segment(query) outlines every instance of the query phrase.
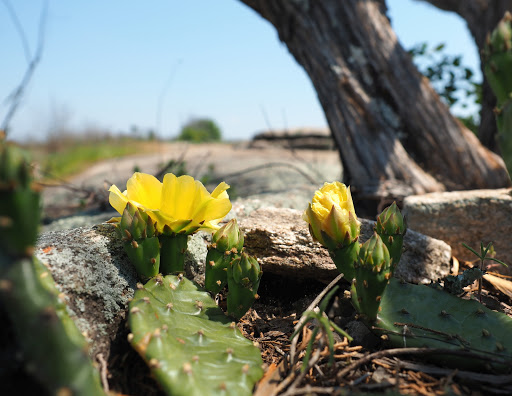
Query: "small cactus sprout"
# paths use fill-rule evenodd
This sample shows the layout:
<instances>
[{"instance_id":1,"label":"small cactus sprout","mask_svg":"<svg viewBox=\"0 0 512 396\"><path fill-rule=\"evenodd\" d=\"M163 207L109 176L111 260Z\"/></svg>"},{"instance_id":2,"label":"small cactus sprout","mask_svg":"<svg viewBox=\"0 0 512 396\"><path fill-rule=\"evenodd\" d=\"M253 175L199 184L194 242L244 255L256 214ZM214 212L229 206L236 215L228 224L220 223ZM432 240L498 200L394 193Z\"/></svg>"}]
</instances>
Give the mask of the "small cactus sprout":
<instances>
[{"instance_id":1,"label":"small cactus sprout","mask_svg":"<svg viewBox=\"0 0 512 396\"><path fill-rule=\"evenodd\" d=\"M497 99L497 106L495 110L497 125L499 133L499 143L502 155L506 164L509 174L512 173L512 75L510 71L512 67L512 15L507 11L502 19L492 33L487 36L486 42L483 53L485 75Z\"/></svg>"},{"instance_id":2,"label":"small cactus sprout","mask_svg":"<svg viewBox=\"0 0 512 396\"><path fill-rule=\"evenodd\" d=\"M377 218L377 222L375 228L375 232L379 235L386 246L388 248L391 259L392 272L394 271L399 262L402 252L403 238L407 230L407 227L405 219L398 208L395 201L393 204L385 209Z\"/></svg>"},{"instance_id":3,"label":"small cactus sprout","mask_svg":"<svg viewBox=\"0 0 512 396\"><path fill-rule=\"evenodd\" d=\"M124 242L124 248L128 256L135 267L139 275L143 278L153 277L159 273L160 263L160 250L159 241L155 234L156 231L154 222L143 210L128 202L123 212L123 215L115 227L118 235Z\"/></svg>"},{"instance_id":4,"label":"small cactus sprout","mask_svg":"<svg viewBox=\"0 0 512 396\"><path fill-rule=\"evenodd\" d=\"M31 167L24 151L13 145L0 141L0 256L23 257L30 257L37 237L41 207L39 191L33 183ZM0 267L4 267L10 260L1 259Z\"/></svg>"},{"instance_id":5,"label":"small cactus sprout","mask_svg":"<svg viewBox=\"0 0 512 396\"><path fill-rule=\"evenodd\" d=\"M259 264L256 258L243 252L240 256L236 258L229 264L227 272L228 289L227 304L228 314L238 320L246 313L257 297L257 292L262 274Z\"/></svg>"},{"instance_id":6,"label":"small cactus sprout","mask_svg":"<svg viewBox=\"0 0 512 396\"><path fill-rule=\"evenodd\" d=\"M236 219L232 219L217 231L213 236L211 245L209 245L206 258L205 279L205 289L213 293L217 293L221 291L227 283L227 271L229 263L240 254L243 248L244 238L243 232L240 230Z\"/></svg>"},{"instance_id":7,"label":"small cactus sprout","mask_svg":"<svg viewBox=\"0 0 512 396\"><path fill-rule=\"evenodd\" d=\"M361 246L358 259L355 266L355 275L354 286L352 289L352 297L354 305L365 318L370 321L375 321L383 293L391 277L391 261L388 249L378 234L374 233L372 237Z\"/></svg>"},{"instance_id":8,"label":"small cactus sprout","mask_svg":"<svg viewBox=\"0 0 512 396\"><path fill-rule=\"evenodd\" d=\"M325 183L323 187L316 191L311 202L308 206L303 215L303 219L308 223L310 233L315 241L319 242L328 249L334 262L341 273L350 281L354 275L354 270L353 266L354 262L357 258L359 247L358 239L360 232L360 223L356 215L350 191L350 187L346 187L343 183L337 182Z\"/></svg>"}]
</instances>

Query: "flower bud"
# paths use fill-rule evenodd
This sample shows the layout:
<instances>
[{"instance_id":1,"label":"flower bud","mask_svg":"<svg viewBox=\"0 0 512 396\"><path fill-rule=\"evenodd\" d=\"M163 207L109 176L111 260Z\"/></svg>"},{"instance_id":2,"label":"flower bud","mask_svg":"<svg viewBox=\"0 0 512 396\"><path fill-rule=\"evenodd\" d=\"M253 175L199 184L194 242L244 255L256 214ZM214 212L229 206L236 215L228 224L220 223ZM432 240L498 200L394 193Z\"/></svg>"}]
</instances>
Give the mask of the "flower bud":
<instances>
[{"instance_id":1,"label":"flower bud","mask_svg":"<svg viewBox=\"0 0 512 396\"><path fill-rule=\"evenodd\" d=\"M403 238L407 230L407 226L406 221L397 206L395 202L390 206L388 207L378 216L375 230L379 235L388 249L392 262L392 270L394 271L401 257L402 253Z\"/></svg>"},{"instance_id":2,"label":"flower bud","mask_svg":"<svg viewBox=\"0 0 512 396\"><path fill-rule=\"evenodd\" d=\"M378 234L382 236L382 234L389 235L404 235L406 231L407 227L405 219L398 208L395 201L394 203L382 211L382 212L377 219L377 223L375 229Z\"/></svg>"},{"instance_id":3,"label":"flower bud","mask_svg":"<svg viewBox=\"0 0 512 396\"><path fill-rule=\"evenodd\" d=\"M325 183L323 187L316 191L311 203L308 206L303 215L303 219L309 224L309 229L313 238L329 249L332 250L348 245L356 241L359 236L360 230L360 223L356 216L349 187L347 188L343 183L337 182Z\"/></svg>"},{"instance_id":4,"label":"flower bud","mask_svg":"<svg viewBox=\"0 0 512 396\"><path fill-rule=\"evenodd\" d=\"M220 228L212 237L212 245L218 250L222 252L227 252L236 249L237 252L241 252L244 242L244 236L238 225L237 220L234 218Z\"/></svg>"}]
</instances>

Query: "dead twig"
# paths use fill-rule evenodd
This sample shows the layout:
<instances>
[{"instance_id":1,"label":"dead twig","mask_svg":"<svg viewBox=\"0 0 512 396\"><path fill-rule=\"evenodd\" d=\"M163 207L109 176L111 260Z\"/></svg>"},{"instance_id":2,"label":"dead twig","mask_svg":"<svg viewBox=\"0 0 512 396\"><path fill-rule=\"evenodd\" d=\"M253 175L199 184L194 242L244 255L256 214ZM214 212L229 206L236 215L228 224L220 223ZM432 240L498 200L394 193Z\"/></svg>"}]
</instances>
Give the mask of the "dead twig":
<instances>
[{"instance_id":1,"label":"dead twig","mask_svg":"<svg viewBox=\"0 0 512 396\"><path fill-rule=\"evenodd\" d=\"M360 366L370 362L375 359L378 359L389 356L410 355L451 355L462 356L471 359L478 359L489 360L488 356L483 355L469 351L463 350L458 350L439 348L416 348L396 348L383 350L372 353L354 362L337 373L337 380L342 381L345 376ZM502 361L502 363L508 363Z\"/></svg>"}]
</instances>

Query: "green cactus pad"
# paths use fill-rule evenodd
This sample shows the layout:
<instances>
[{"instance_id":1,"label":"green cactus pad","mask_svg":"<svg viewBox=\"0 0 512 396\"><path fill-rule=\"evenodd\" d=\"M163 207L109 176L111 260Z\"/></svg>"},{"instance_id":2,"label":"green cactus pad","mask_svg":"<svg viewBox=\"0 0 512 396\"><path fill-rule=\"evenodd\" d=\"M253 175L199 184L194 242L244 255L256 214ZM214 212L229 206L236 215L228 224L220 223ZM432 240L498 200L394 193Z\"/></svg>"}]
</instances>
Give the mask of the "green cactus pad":
<instances>
[{"instance_id":1,"label":"green cactus pad","mask_svg":"<svg viewBox=\"0 0 512 396\"><path fill-rule=\"evenodd\" d=\"M24 151L17 147L6 143L0 143L0 263L0 269L5 269L11 261L5 256L22 257L30 257L33 252L33 246L37 238L41 208L39 191L33 185L30 165Z\"/></svg>"},{"instance_id":2,"label":"green cactus pad","mask_svg":"<svg viewBox=\"0 0 512 396\"><path fill-rule=\"evenodd\" d=\"M24 258L15 262L1 281L0 294L22 349L27 365L27 370L37 378L50 394L64 394L89 396L104 395L100 382L98 373L93 367L87 351L87 343L67 312L65 304L59 297L51 275L40 261L35 258Z\"/></svg>"},{"instance_id":3,"label":"green cactus pad","mask_svg":"<svg viewBox=\"0 0 512 396\"><path fill-rule=\"evenodd\" d=\"M260 350L244 337L236 326L216 305L214 300L194 283L181 276L168 275L164 277L159 276L152 279L138 289L130 306L128 322L132 333L129 338L131 344L148 364L153 374L165 392L173 395L200 396L221 394L230 395L251 395L254 384L263 374Z\"/></svg>"},{"instance_id":4,"label":"green cactus pad","mask_svg":"<svg viewBox=\"0 0 512 396\"><path fill-rule=\"evenodd\" d=\"M380 308L375 326L377 333L387 335L391 344L397 347L424 347L471 351L483 357L483 359L446 355L432 357L435 361L462 369L508 371L512 368L512 317L491 310L474 300L464 300L445 292L423 285L408 284L393 278L388 285L382 297Z\"/></svg>"}]
</instances>

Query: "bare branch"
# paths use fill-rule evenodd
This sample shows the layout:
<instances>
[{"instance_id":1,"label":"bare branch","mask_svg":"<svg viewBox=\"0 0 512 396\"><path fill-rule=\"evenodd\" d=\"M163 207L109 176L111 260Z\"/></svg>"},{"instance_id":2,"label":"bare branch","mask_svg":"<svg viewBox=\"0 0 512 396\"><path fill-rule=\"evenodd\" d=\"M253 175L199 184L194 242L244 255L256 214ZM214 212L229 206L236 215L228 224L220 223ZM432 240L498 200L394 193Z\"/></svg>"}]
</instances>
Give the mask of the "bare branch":
<instances>
[{"instance_id":1,"label":"bare branch","mask_svg":"<svg viewBox=\"0 0 512 396\"><path fill-rule=\"evenodd\" d=\"M48 0L45 0L41 12L39 22L38 42L35 54L31 56L26 36L14 10L11 6L8 0L3 0L19 33L23 44L25 55L27 58L28 66L21 81L11 94L7 97L6 101L11 103L4 118L0 126L0 129L6 133L9 127L10 123L16 112L21 102L24 92L30 81L41 58L44 45L44 34L46 25L48 5Z\"/></svg>"}]
</instances>

